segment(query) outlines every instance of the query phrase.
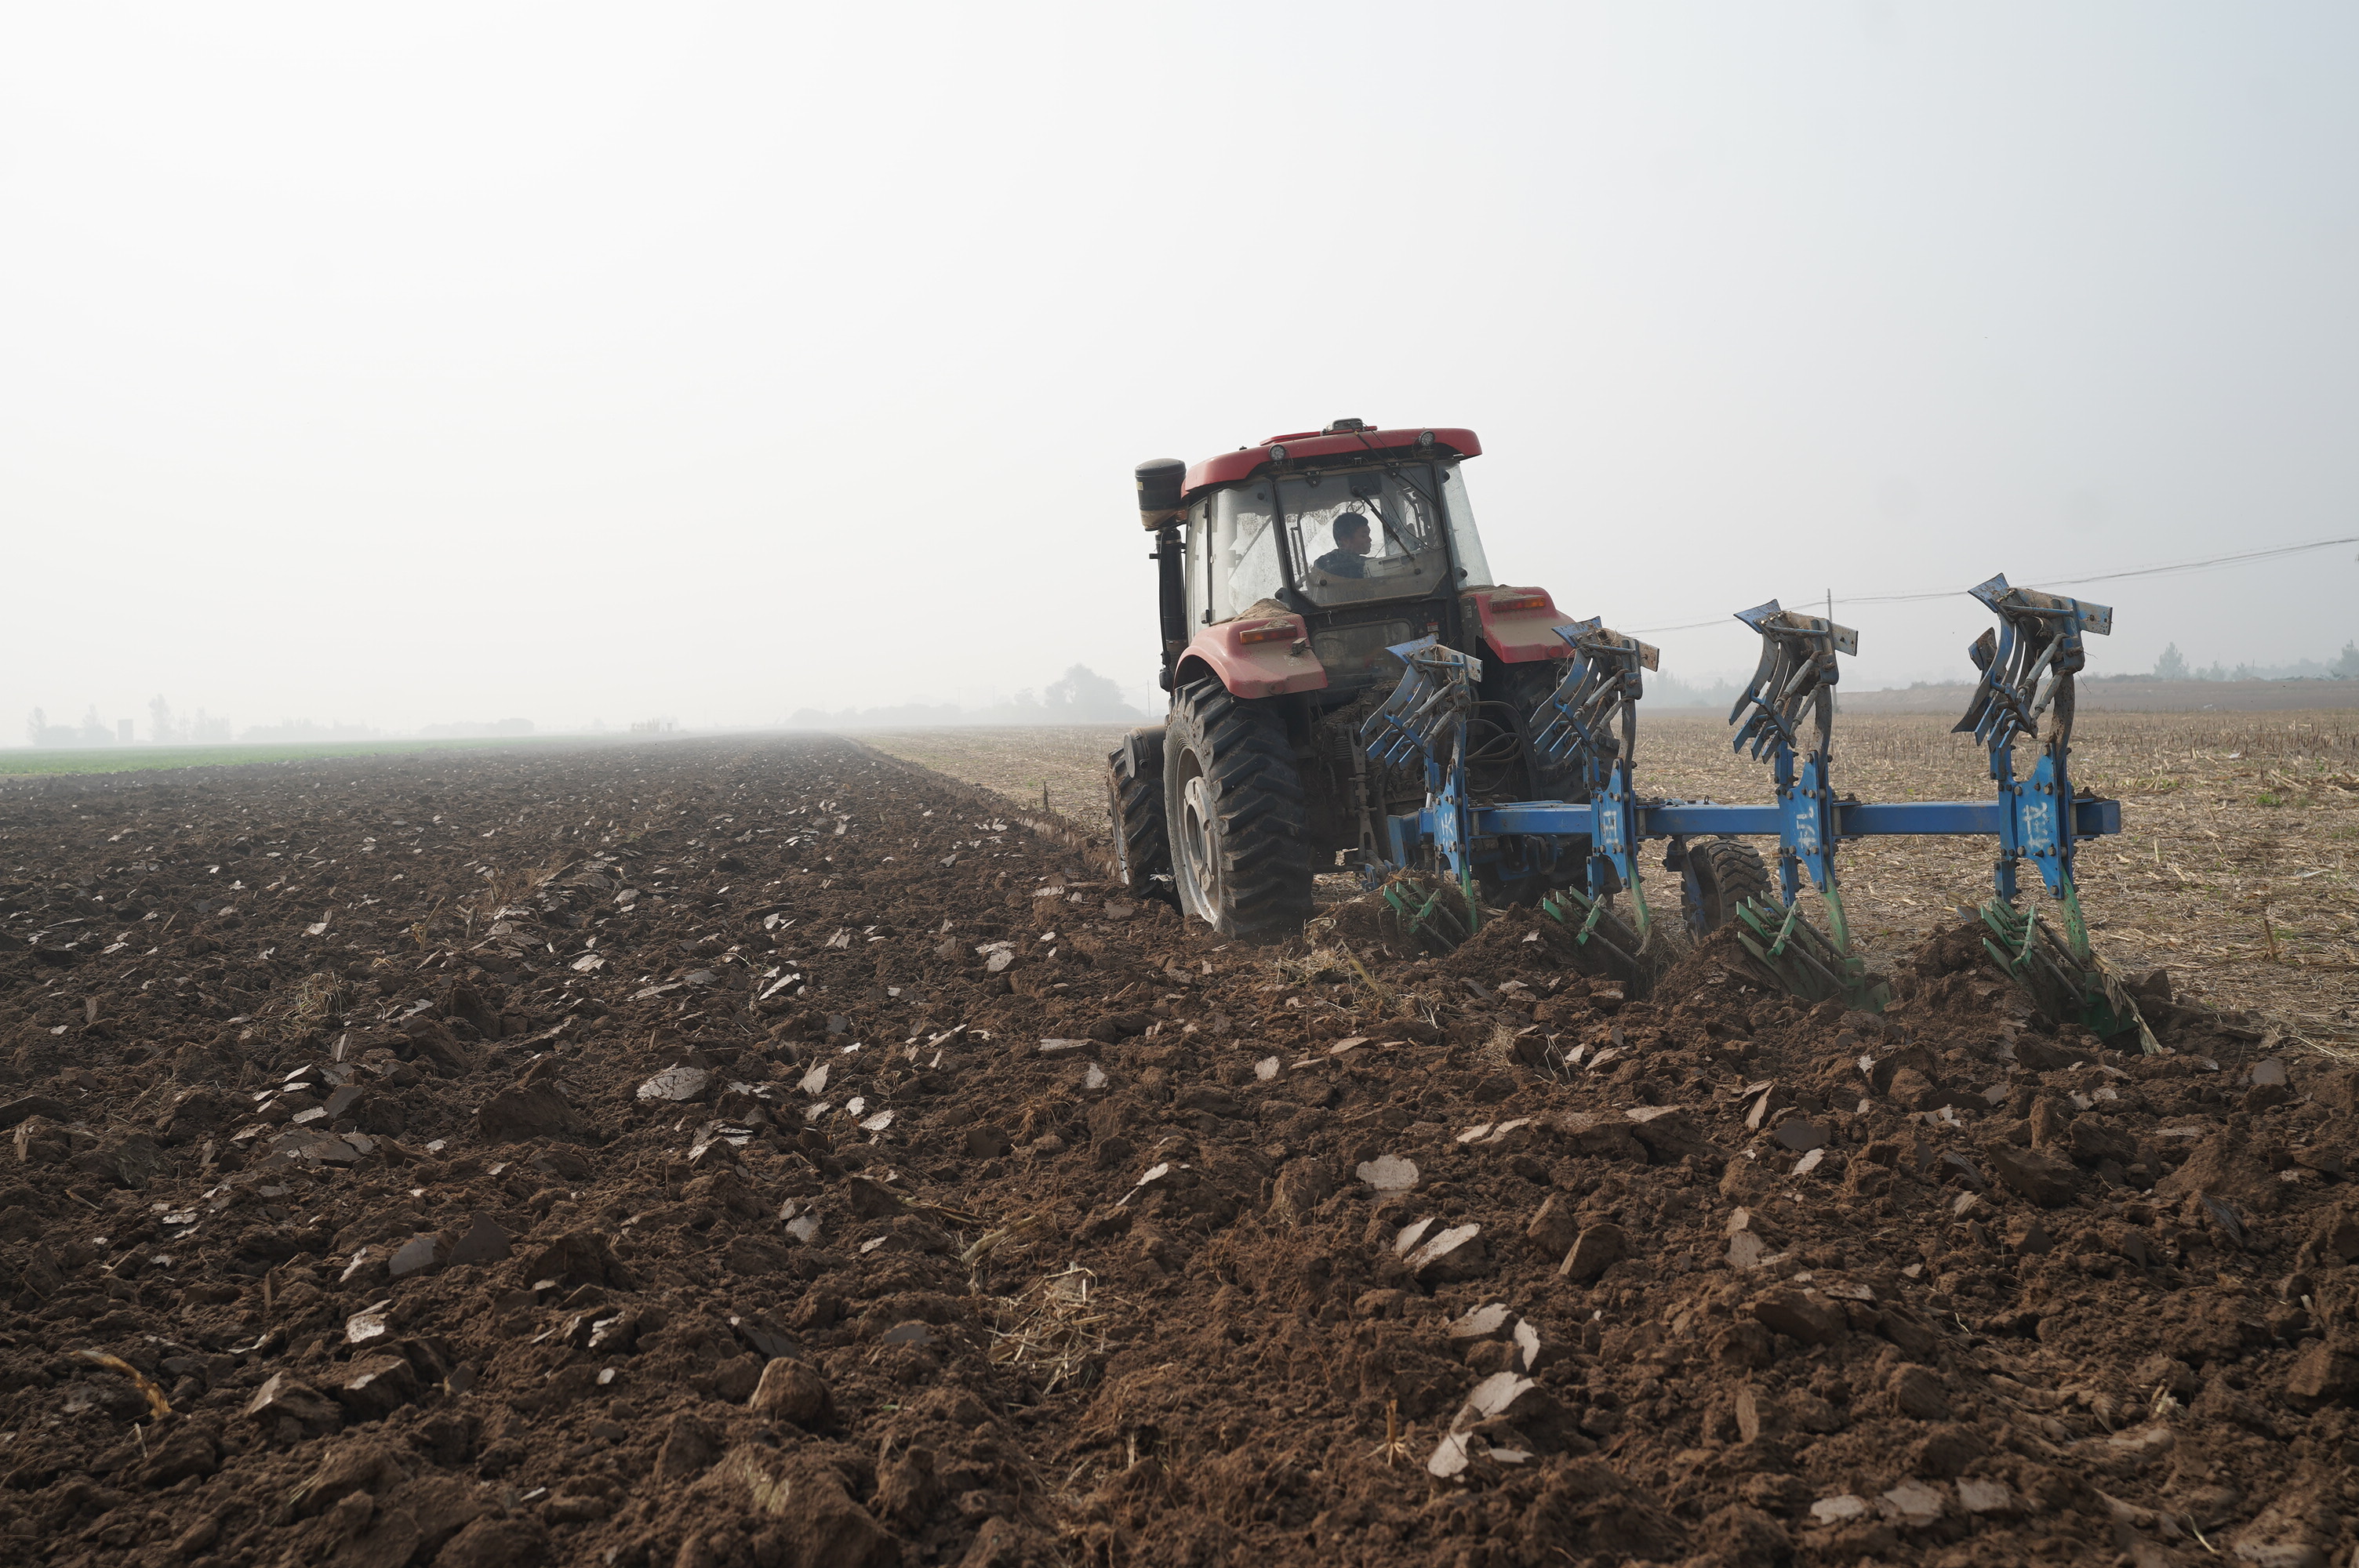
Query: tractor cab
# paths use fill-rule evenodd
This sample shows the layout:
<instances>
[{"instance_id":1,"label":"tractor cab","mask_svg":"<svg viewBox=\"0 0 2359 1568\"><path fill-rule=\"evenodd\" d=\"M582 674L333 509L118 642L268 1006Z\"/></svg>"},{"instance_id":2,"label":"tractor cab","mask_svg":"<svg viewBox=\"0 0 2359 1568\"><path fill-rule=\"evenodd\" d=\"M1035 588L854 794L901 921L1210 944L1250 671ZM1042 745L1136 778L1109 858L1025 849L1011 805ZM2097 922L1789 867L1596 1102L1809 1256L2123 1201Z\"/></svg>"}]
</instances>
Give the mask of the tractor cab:
<instances>
[{"instance_id":1,"label":"tractor cab","mask_svg":"<svg viewBox=\"0 0 2359 1568\"><path fill-rule=\"evenodd\" d=\"M1386 648L1428 634L1460 643L1464 593L1490 587L1491 579L1460 468L1481 449L1473 433L1462 429L1372 430L1357 420L1340 420L1321 431L1283 435L1190 466L1167 459L1139 466L1141 521L1158 535L1164 572L1164 686L1211 674L1237 694L1257 697L1318 690L1312 708L1329 708L1398 676Z\"/></svg>"},{"instance_id":2,"label":"tractor cab","mask_svg":"<svg viewBox=\"0 0 2359 1568\"><path fill-rule=\"evenodd\" d=\"M1134 731L1108 763L1110 816L1120 827L1123 881L1142 891L1160 876L1175 880L1183 907L1234 935L1300 923L1316 870L1333 870L1342 856L1376 857L1386 818L1422 806L1429 785L1423 767L1374 765L1356 739L1403 676L1401 650L1422 642L1458 651L1480 672L1466 761L1471 790L1485 800L1573 799L1583 786L1576 772L1538 762L1527 731L1570 657L1566 618L1545 589L1496 584L1478 535L1462 470L1482 449L1473 431L1452 427L1377 428L1346 418L1198 461L1150 460L1135 470L1142 524L1156 536L1163 683L1173 702L1166 723Z\"/></svg>"},{"instance_id":3,"label":"tractor cab","mask_svg":"<svg viewBox=\"0 0 2359 1568\"><path fill-rule=\"evenodd\" d=\"M1217 490L1201 504L1206 534L1203 569L1190 571L1191 598L1210 610L1217 600L1243 608L1260 599L1277 597L1290 589L1306 609L1332 610L1380 601L1427 597L1452 579L1446 506L1434 464L1395 461L1359 467L1320 470L1249 481Z\"/></svg>"}]
</instances>

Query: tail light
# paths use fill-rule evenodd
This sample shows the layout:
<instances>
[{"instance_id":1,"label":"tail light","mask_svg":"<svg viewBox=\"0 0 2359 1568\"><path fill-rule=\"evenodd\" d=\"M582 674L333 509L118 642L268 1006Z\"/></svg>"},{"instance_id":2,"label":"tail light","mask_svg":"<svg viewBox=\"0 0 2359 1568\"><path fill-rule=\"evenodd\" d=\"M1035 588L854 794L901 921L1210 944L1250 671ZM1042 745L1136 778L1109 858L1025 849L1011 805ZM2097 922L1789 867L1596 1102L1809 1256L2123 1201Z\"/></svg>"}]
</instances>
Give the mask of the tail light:
<instances>
[{"instance_id":1,"label":"tail light","mask_svg":"<svg viewBox=\"0 0 2359 1568\"><path fill-rule=\"evenodd\" d=\"M1239 635L1240 643L1257 643L1278 641L1291 641L1297 634L1292 622L1271 622L1245 630Z\"/></svg>"},{"instance_id":2,"label":"tail light","mask_svg":"<svg viewBox=\"0 0 2359 1568\"><path fill-rule=\"evenodd\" d=\"M1488 600L1494 613L1539 610L1546 610L1549 603L1548 596L1543 592L1520 593L1495 595Z\"/></svg>"}]
</instances>

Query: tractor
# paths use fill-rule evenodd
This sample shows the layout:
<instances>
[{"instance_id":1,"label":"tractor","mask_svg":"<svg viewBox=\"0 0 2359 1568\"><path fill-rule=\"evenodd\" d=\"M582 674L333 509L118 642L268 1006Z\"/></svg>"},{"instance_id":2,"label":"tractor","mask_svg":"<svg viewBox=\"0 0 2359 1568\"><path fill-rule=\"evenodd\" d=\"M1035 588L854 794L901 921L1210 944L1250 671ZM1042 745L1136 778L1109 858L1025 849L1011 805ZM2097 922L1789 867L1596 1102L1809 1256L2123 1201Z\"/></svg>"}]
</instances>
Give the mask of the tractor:
<instances>
[{"instance_id":1,"label":"tractor","mask_svg":"<svg viewBox=\"0 0 2359 1568\"><path fill-rule=\"evenodd\" d=\"M1195 463L1152 460L1135 470L1141 524L1156 539L1167 722L1132 730L1108 759L1109 817L1121 881L1135 892L1175 894L1183 912L1234 937L1275 937L1298 930L1311 913L1315 875L1348 865L1370 873L1397 860L1387 824L1430 806L1431 780L1414 758L1372 758L1362 733L1395 693L1410 643L1462 654L1473 676L1462 738L1464 793L1470 802L1586 802L1591 781L1578 759L1556 760L1533 744L1576 648L1565 633L1579 626L1543 588L1498 582L1478 535L1462 466L1482 451L1474 432L1461 428L1376 428L1342 418L1319 431L1283 435ZM1493 903L1533 902L1587 877L1590 848L1578 834L1496 836L1468 873L1469 893ZM1701 932L1723 923L1737 903L1771 888L1761 857L1746 844L1718 838L1675 841L1668 866L1681 872L1688 923Z\"/></svg>"},{"instance_id":2,"label":"tractor","mask_svg":"<svg viewBox=\"0 0 2359 1568\"><path fill-rule=\"evenodd\" d=\"M1301 928L1320 871L1350 866L1386 900L1406 935L1438 951L1465 940L1499 904L1537 903L1600 971L1637 978L1654 929L1637 856L1647 840L1668 840L1664 867L1680 875L1682 924L1700 936L1730 926L1759 979L1807 999L1877 1011L1889 996L1851 942L1835 864L1843 841L1890 834L1995 838L1992 898L1979 911L1990 956L2051 1018L2157 1048L2132 1000L2091 947L2073 871L2079 840L2121 831L2121 804L2074 787L2070 772L2075 685L2090 636L2111 633L2112 608L1990 579L1968 591L1999 621L1967 647L1980 677L1957 730L1985 747L1994 800L1866 803L1835 790L1832 724L1842 655L1858 652L1857 632L1772 600L1734 614L1760 638L1760 662L1729 714L1735 749L1771 767L1775 802L1753 806L1640 795L1633 780L1637 705L1657 650L1603 623L1563 615L1546 589L1495 583L1473 523L1462 470L1481 446L1464 428L1380 429L1349 418L1193 464L1156 459L1135 470L1141 523L1157 539L1167 723L1132 730L1108 760L1109 815L1121 881L1135 892L1172 892L1185 913L1234 937L1278 937ZM2054 926L2017 903L2025 861L2059 906ZM1749 844L1746 837L1777 839L1777 875ZM1804 888L1816 891L1824 929L1804 917ZM2017 773L2017 746L2037 748L2028 772Z\"/></svg>"}]
</instances>

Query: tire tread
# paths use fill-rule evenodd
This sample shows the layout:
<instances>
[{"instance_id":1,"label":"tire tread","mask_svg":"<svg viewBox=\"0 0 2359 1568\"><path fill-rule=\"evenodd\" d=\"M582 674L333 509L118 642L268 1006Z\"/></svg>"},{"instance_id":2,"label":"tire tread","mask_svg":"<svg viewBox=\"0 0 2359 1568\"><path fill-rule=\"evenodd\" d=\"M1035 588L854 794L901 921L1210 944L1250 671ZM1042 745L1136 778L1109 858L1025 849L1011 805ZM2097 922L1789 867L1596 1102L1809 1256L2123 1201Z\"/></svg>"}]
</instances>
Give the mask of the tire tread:
<instances>
[{"instance_id":1,"label":"tire tread","mask_svg":"<svg viewBox=\"0 0 2359 1568\"><path fill-rule=\"evenodd\" d=\"M1158 880L1171 872L1162 767L1162 731L1153 729L1126 737L1125 744L1108 754L1106 772L1109 821L1115 844L1119 879L1127 892L1139 896L1158 891ZM1151 747L1152 762L1145 767L1137 753Z\"/></svg>"},{"instance_id":2,"label":"tire tread","mask_svg":"<svg viewBox=\"0 0 2359 1568\"><path fill-rule=\"evenodd\" d=\"M1692 926L1704 935L1733 922L1737 905L1753 898L1775 899L1775 883L1759 852L1739 839L1709 837L1690 842L1687 851L1691 863L1701 860L1699 880L1708 882L1712 892L1709 906L1697 908L1691 892L1683 890L1683 905Z\"/></svg>"},{"instance_id":3,"label":"tire tread","mask_svg":"<svg viewBox=\"0 0 2359 1568\"><path fill-rule=\"evenodd\" d=\"M1184 685L1175 695L1171 737L1166 746L1167 773L1188 745L1197 743L1220 820L1223 863L1219 869L1228 902L1216 923L1225 935L1242 937L1281 935L1299 928L1311 913L1314 872L1308 836L1307 794L1280 718L1266 705L1238 699L1212 679ZM1175 803L1166 795L1167 821Z\"/></svg>"}]
</instances>

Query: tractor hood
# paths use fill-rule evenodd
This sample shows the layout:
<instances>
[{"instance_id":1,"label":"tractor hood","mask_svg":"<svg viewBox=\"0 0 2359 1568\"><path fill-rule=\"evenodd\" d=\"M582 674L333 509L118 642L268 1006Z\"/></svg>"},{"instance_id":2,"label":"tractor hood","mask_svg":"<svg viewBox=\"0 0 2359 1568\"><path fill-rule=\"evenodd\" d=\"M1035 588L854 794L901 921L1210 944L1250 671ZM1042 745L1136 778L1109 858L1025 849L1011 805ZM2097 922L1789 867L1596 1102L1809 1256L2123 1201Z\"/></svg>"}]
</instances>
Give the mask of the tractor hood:
<instances>
[{"instance_id":1,"label":"tractor hood","mask_svg":"<svg viewBox=\"0 0 2359 1568\"><path fill-rule=\"evenodd\" d=\"M1465 623L1478 632L1481 639L1503 663L1515 664L1569 657L1571 649L1557 633L1557 628L1576 624L1571 618L1558 611L1549 591L1536 587L1484 587L1462 595L1462 603Z\"/></svg>"}]
</instances>

